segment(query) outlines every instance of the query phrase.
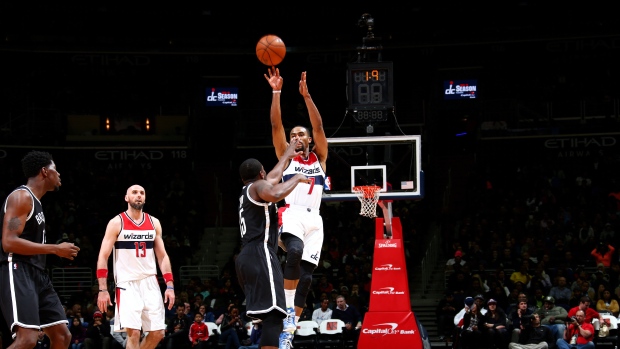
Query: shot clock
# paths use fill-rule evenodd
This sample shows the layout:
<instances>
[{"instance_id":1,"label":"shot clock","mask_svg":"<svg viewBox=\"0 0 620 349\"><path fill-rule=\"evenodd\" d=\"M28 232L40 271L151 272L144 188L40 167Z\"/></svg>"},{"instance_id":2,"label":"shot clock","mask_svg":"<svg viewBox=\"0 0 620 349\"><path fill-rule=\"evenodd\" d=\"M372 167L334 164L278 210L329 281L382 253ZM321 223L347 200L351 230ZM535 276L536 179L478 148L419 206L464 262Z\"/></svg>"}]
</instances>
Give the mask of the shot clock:
<instances>
[{"instance_id":1,"label":"shot clock","mask_svg":"<svg viewBox=\"0 0 620 349\"><path fill-rule=\"evenodd\" d=\"M364 121L381 120L387 118L387 112L393 108L393 90L392 92L393 81L392 62L358 62L354 63L349 63L347 67L347 89L348 105L349 109L357 113L357 117L358 121Z\"/></svg>"}]
</instances>

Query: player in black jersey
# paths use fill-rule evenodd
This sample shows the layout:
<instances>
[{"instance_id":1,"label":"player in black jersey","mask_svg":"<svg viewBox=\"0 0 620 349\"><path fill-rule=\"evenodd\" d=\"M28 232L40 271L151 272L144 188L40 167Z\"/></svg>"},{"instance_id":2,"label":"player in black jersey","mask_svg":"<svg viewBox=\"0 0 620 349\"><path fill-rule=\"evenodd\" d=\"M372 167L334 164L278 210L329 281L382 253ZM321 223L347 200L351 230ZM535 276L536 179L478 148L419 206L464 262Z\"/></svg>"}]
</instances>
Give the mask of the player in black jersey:
<instances>
[{"instance_id":1,"label":"player in black jersey","mask_svg":"<svg viewBox=\"0 0 620 349\"><path fill-rule=\"evenodd\" d=\"M293 141L289 146L272 171L268 175L259 161L255 159L247 159L241 164L239 172L244 185L239 200L239 219L242 245L242 249L235 261L235 265L239 283L243 288L246 298L246 313L249 317L262 320L263 327L260 348L278 348L280 334L283 326L282 319L286 317L286 305L284 293L282 269L277 256L278 240L278 222L277 209L275 203L283 199L300 183L306 183L310 181L307 177L301 174L297 174L285 182L280 183L284 168L288 161L299 154L295 149L298 145L298 141Z\"/></svg>"},{"instance_id":2,"label":"player in black jersey","mask_svg":"<svg viewBox=\"0 0 620 349\"><path fill-rule=\"evenodd\" d=\"M15 349L19 348L30 349L36 346L40 328L50 339L50 349L65 349L70 345L71 335L67 327L68 321L60 300L45 269L47 253L73 260L80 249L72 243L46 244L45 218L40 199L49 191L57 191L61 185L60 175L50 153L31 150L22 160L22 169L28 183L17 188L8 195L0 211L0 217L2 221L0 252L0 306L9 329L14 333L15 340L8 348Z\"/></svg>"}]
</instances>

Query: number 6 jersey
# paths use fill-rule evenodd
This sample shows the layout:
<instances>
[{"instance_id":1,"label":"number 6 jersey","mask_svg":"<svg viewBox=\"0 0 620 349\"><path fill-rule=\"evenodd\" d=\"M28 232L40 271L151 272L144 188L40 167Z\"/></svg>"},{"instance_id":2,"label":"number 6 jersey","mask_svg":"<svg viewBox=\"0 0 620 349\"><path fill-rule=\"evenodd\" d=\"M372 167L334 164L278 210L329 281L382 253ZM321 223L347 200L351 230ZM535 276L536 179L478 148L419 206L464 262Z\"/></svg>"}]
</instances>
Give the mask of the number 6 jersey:
<instances>
[{"instance_id":1,"label":"number 6 jersey","mask_svg":"<svg viewBox=\"0 0 620 349\"><path fill-rule=\"evenodd\" d=\"M119 215L121 218L121 229L114 246L113 256L114 266L114 276L117 284L122 282L140 280L157 274L156 260L154 252L154 243L156 232L150 215L144 212L141 222L134 222L125 211Z\"/></svg>"}]
</instances>

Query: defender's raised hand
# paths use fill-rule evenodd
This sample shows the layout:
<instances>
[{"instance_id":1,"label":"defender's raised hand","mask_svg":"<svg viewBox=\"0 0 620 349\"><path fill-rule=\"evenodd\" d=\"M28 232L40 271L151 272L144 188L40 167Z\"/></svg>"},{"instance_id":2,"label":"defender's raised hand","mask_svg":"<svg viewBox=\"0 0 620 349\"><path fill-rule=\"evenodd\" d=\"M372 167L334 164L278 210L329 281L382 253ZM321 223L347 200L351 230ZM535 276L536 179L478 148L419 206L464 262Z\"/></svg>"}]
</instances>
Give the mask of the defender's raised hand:
<instances>
[{"instance_id":1,"label":"defender's raised hand","mask_svg":"<svg viewBox=\"0 0 620 349\"><path fill-rule=\"evenodd\" d=\"M299 155L303 155L303 145L301 141L299 139L295 138L296 139L292 139L287 148L283 156L289 159L292 159Z\"/></svg>"}]
</instances>

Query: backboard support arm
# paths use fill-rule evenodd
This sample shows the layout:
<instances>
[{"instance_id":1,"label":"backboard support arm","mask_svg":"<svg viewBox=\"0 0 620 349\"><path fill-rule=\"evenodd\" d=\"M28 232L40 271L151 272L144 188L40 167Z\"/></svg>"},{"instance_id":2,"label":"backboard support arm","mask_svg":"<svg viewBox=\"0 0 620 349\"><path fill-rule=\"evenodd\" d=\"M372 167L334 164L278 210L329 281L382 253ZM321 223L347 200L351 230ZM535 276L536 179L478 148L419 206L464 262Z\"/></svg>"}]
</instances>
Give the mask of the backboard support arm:
<instances>
[{"instance_id":1,"label":"backboard support arm","mask_svg":"<svg viewBox=\"0 0 620 349\"><path fill-rule=\"evenodd\" d=\"M390 201L389 200L386 204L383 200L379 200L378 205L382 208L384 220L384 228L385 226L384 237L386 239L391 239L392 237L392 202Z\"/></svg>"}]
</instances>

